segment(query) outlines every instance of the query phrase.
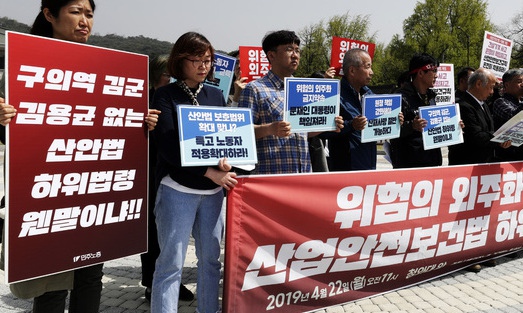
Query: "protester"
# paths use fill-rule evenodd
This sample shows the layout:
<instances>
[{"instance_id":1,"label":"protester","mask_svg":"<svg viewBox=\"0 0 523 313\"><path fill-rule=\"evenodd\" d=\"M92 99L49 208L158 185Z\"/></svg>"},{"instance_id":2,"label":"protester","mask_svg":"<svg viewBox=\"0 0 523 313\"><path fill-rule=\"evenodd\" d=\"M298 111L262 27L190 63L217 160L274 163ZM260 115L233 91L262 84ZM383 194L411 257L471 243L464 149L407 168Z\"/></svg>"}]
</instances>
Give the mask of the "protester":
<instances>
[{"instance_id":1,"label":"protester","mask_svg":"<svg viewBox=\"0 0 523 313\"><path fill-rule=\"evenodd\" d=\"M343 71L344 75L341 81L340 110L345 124L343 130L338 134L329 136L329 170L334 171L371 170L376 169L377 155L377 147L375 142L361 143L361 131L367 126L367 118L363 115L362 108L362 96L373 94L367 86L370 82L373 75L371 58L367 51L360 49L351 49L345 53L343 61ZM404 115L400 113L399 119L401 124Z\"/></svg>"},{"instance_id":2,"label":"protester","mask_svg":"<svg viewBox=\"0 0 523 313\"><path fill-rule=\"evenodd\" d=\"M510 119L523 110L523 69L511 69L504 73L502 78L503 88L503 96L494 101L493 106L493 116L495 129L498 129ZM512 161L523 160L523 147L513 147L513 146L507 149L496 147L496 155L500 161Z\"/></svg>"},{"instance_id":3,"label":"protester","mask_svg":"<svg viewBox=\"0 0 523 313\"><path fill-rule=\"evenodd\" d=\"M399 92L401 89L406 87L411 80L411 76L409 73L409 71L404 71L406 72L403 72L398 76L395 88L394 87L393 93Z\"/></svg>"},{"instance_id":4,"label":"protester","mask_svg":"<svg viewBox=\"0 0 523 313\"><path fill-rule=\"evenodd\" d=\"M168 73L178 81L155 90L152 107L162 111L156 128L153 133L158 151L158 158L156 176L159 183L155 207L156 221L160 251L156 264L153 280L151 312L155 313L168 312L177 312L182 271L191 232L195 240L196 254L198 258L198 273L197 282L198 312L219 312L220 252L220 244L223 234L224 223L221 212L223 199L223 188L229 190L235 186L237 182L235 173L229 171L232 167L222 158L217 166L204 166L182 167L181 162L179 132L176 109L180 104L215 106L225 106L226 102L220 89L203 84L206 78L213 78L214 49L211 44L203 35L193 32L189 32L182 35L175 43L170 54L167 66Z\"/></svg>"},{"instance_id":5,"label":"protester","mask_svg":"<svg viewBox=\"0 0 523 313\"><path fill-rule=\"evenodd\" d=\"M423 128L427 125L427 121L419 117L419 108L423 106L436 105L435 99L436 95L430 88L434 87L437 76L438 61L428 54L422 53L412 57L409 63L409 73L411 78L411 82L407 83L400 91L402 95L402 110L404 118L404 122L401 128L400 137L391 140L391 157L393 168L400 168L442 166L442 156L440 148L425 150L423 145L422 134Z\"/></svg>"},{"instance_id":6,"label":"protester","mask_svg":"<svg viewBox=\"0 0 523 313\"><path fill-rule=\"evenodd\" d=\"M148 251L140 256L142 268L142 284L145 288L145 298L150 302L152 289L152 283L156 260L160 252L157 236L157 230L155 220L154 209L157 187L155 180L155 176L157 152L156 144L152 138L149 141L149 173L148 224ZM159 55L151 60L149 64L149 82L150 86L149 93L149 104L151 104L156 90L161 87L170 83L171 77L167 72L167 63L169 55ZM192 301L195 295L185 286L181 283L180 288L179 299L183 301Z\"/></svg>"},{"instance_id":7,"label":"protester","mask_svg":"<svg viewBox=\"0 0 523 313\"><path fill-rule=\"evenodd\" d=\"M235 50L231 52L230 51L229 55L237 59L235 66L233 78L233 83L231 87L229 98L227 100L227 105L233 107L237 107L241 93L245 87L247 83L247 77L242 77L241 73L240 66L239 50Z\"/></svg>"},{"instance_id":8,"label":"protester","mask_svg":"<svg viewBox=\"0 0 523 313\"><path fill-rule=\"evenodd\" d=\"M311 165L307 137L318 135L303 133L291 133L291 127L289 122L283 121L284 84L284 77L291 77L298 67L300 59L300 39L293 31L282 30L268 33L263 40L262 47L271 65L271 70L263 77L247 84L240 97L239 107L246 107L252 110L257 149L258 162L252 174L311 173ZM339 128L343 127L341 117L337 117L336 122Z\"/></svg>"},{"instance_id":9,"label":"protester","mask_svg":"<svg viewBox=\"0 0 523 313\"><path fill-rule=\"evenodd\" d=\"M450 146L448 155L449 165L473 164L495 162L495 147L498 146L505 149L511 146L511 142L507 141L500 144L490 141L495 130L492 116L488 107L485 102L492 93L497 80L492 72L483 68L479 68L470 75L468 82L468 89L459 102L460 115L465 125L463 137L465 141L461 144ZM481 270L481 264L476 264L467 268L468 271L477 272ZM487 266L496 266L495 259L482 263Z\"/></svg>"},{"instance_id":10,"label":"protester","mask_svg":"<svg viewBox=\"0 0 523 313\"><path fill-rule=\"evenodd\" d=\"M449 146L449 165L487 163L496 161L494 152L496 145L506 149L511 145L510 140L501 144L490 141L494 136L493 134L495 130L492 116L485 102L489 96L493 93L493 89L496 82L496 77L492 72L486 69L480 68L470 75L467 92L459 102L460 115L465 125L463 137L465 141L461 144Z\"/></svg>"},{"instance_id":11,"label":"protester","mask_svg":"<svg viewBox=\"0 0 523 313\"><path fill-rule=\"evenodd\" d=\"M463 67L457 74L457 87L455 93L455 101L457 104L466 92L468 87L468 80L470 76L475 70L474 68L470 67Z\"/></svg>"},{"instance_id":12,"label":"protester","mask_svg":"<svg viewBox=\"0 0 523 313\"><path fill-rule=\"evenodd\" d=\"M85 312L89 313L99 312L100 296L102 288L103 264L99 264L75 270L10 285L11 291L20 298L34 298L33 307L33 313L45 313L64 312L67 294L70 289L69 312ZM94 0L42 0L40 12L36 18L30 31L30 34L80 43L86 43L92 31L95 7ZM0 93L0 123L4 126L8 124L17 112L12 105L6 104L3 98L4 94L3 89ZM158 117L159 111L150 110L146 120L149 129L153 129Z\"/></svg>"}]
</instances>

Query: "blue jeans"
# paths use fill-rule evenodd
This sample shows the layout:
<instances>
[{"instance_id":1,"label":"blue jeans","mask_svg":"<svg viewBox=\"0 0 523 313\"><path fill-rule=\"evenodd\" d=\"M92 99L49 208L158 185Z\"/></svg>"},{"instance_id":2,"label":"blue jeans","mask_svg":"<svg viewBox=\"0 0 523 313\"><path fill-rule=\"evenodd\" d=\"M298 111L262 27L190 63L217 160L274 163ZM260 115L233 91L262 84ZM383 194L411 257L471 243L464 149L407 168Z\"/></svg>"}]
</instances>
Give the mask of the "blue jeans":
<instances>
[{"instance_id":1,"label":"blue jeans","mask_svg":"<svg viewBox=\"0 0 523 313\"><path fill-rule=\"evenodd\" d=\"M197 308L199 313L214 313L219 311L219 287L221 263L219 259L220 255L220 243L223 236L224 221L221 212L224 196L222 192L211 195L200 195L181 192L161 184L158 190L154 212L156 216L160 254L156 262L152 290L151 313L169 313L178 311L178 298L182 272L191 231L195 241L196 255L198 259L197 266Z\"/></svg>"}]
</instances>

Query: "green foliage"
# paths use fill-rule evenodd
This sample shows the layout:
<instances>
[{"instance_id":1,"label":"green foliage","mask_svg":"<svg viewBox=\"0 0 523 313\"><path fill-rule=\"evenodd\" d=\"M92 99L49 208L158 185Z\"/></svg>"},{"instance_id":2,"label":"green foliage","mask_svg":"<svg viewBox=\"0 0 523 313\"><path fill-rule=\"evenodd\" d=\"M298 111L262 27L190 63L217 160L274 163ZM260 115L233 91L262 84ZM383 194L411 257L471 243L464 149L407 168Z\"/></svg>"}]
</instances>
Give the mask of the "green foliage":
<instances>
[{"instance_id":1,"label":"green foliage","mask_svg":"<svg viewBox=\"0 0 523 313\"><path fill-rule=\"evenodd\" d=\"M148 55L151 59L162 54L169 54L173 45L174 44L166 41L161 41L142 36L126 37L113 34L102 36L94 35L90 37L88 43L96 46L114 49L131 52Z\"/></svg>"},{"instance_id":2,"label":"green foliage","mask_svg":"<svg viewBox=\"0 0 523 313\"><path fill-rule=\"evenodd\" d=\"M409 56L413 55L414 51L411 46L407 45L398 35L394 35L388 46L384 47L380 45L380 49L377 48L373 62L373 66L374 74L372 82L373 85L386 85L391 84L396 85L397 79L404 71L408 70Z\"/></svg>"},{"instance_id":3,"label":"green foliage","mask_svg":"<svg viewBox=\"0 0 523 313\"><path fill-rule=\"evenodd\" d=\"M300 66L294 76L305 77L310 76L314 71L325 70L330 66L331 41L334 36L353 39L363 41L371 42L375 41L375 35L369 35L369 30L370 24L368 16L364 16L358 15L352 18L348 12L342 15L332 17L327 22L321 21L315 24L306 27L298 32L301 42L302 50Z\"/></svg>"},{"instance_id":4,"label":"green foliage","mask_svg":"<svg viewBox=\"0 0 523 313\"><path fill-rule=\"evenodd\" d=\"M417 52L425 52L431 54L441 62L454 64L457 69L469 65L473 67L479 67L482 46L485 31L493 31L494 27L487 18L487 2L482 0L427 0L423 3L418 2L412 15L404 21L405 44Z\"/></svg>"},{"instance_id":5,"label":"green foliage","mask_svg":"<svg viewBox=\"0 0 523 313\"><path fill-rule=\"evenodd\" d=\"M9 30L24 33L29 33L30 29L30 26L26 25L27 24L20 23L15 20L10 19L6 17L1 17L0 20L0 27Z\"/></svg>"},{"instance_id":6,"label":"green foliage","mask_svg":"<svg viewBox=\"0 0 523 313\"><path fill-rule=\"evenodd\" d=\"M523 10L515 15L509 24L508 28L502 32L504 37L512 39L514 44L512 52L512 56L510 66L512 68L523 68Z\"/></svg>"}]
</instances>

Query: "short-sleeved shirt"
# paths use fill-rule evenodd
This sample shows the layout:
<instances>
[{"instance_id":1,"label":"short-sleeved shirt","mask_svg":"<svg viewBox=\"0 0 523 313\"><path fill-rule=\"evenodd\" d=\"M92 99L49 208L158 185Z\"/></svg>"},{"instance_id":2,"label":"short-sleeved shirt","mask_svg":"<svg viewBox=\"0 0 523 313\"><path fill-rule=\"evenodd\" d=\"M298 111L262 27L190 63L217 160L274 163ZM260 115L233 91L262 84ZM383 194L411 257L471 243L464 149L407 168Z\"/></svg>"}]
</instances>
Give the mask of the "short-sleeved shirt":
<instances>
[{"instance_id":1,"label":"short-sleeved shirt","mask_svg":"<svg viewBox=\"0 0 523 313\"><path fill-rule=\"evenodd\" d=\"M302 173L311 172L311 165L308 147L307 137L307 133L292 133L289 137L282 138L272 135L257 139L256 141L258 162L252 174L273 174ZM239 103L239 107L252 108L253 122L256 125L269 124L276 121L282 121L284 113L284 81L270 70L265 76L248 84L242 92Z\"/></svg>"}]
</instances>

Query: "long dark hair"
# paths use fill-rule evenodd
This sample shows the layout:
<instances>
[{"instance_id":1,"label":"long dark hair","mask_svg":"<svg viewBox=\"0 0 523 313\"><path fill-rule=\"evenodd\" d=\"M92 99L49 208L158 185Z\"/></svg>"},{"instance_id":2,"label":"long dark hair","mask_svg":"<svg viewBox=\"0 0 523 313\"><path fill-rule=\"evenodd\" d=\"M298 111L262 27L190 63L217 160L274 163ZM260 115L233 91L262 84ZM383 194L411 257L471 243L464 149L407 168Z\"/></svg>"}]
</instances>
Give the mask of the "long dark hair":
<instances>
[{"instance_id":1,"label":"long dark hair","mask_svg":"<svg viewBox=\"0 0 523 313\"><path fill-rule=\"evenodd\" d=\"M196 56L202 56L209 50L211 54L211 61L214 61L215 55L215 50L206 37L201 34L194 32L187 32L178 38L173 47L170 54L167 66L168 71L170 75L178 80L183 80L186 78L183 72L183 59L193 55ZM211 66L206 79L212 79L214 76L214 67Z\"/></svg>"},{"instance_id":2,"label":"long dark hair","mask_svg":"<svg viewBox=\"0 0 523 313\"><path fill-rule=\"evenodd\" d=\"M49 9L50 13L56 18L58 18L61 8L65 6L73 0L41 0L41 6L40 11L35 20L30 30L30 34L46 37L53 38L53 29L52 25L45 17L43 12L44 8ZM94 0L89 0L90 4L94 13L95 10L95 5Z\"/></svg>"}]
</instances>

